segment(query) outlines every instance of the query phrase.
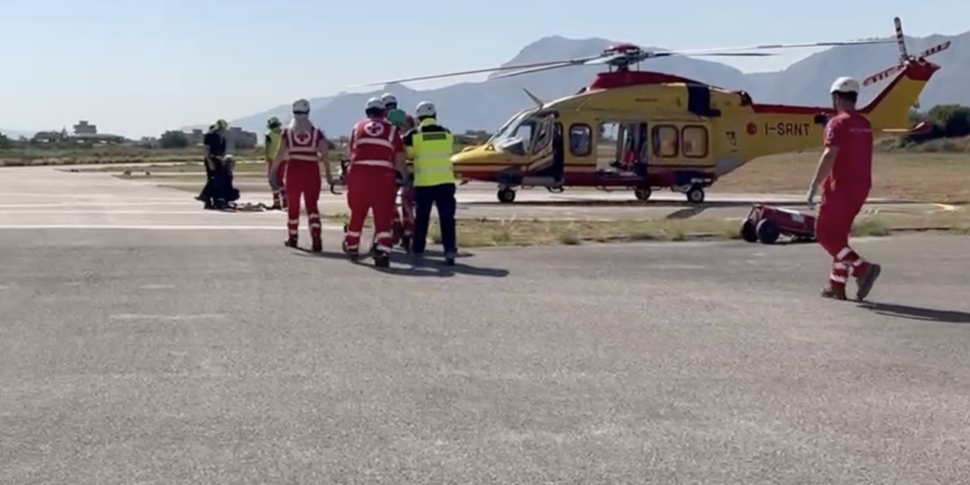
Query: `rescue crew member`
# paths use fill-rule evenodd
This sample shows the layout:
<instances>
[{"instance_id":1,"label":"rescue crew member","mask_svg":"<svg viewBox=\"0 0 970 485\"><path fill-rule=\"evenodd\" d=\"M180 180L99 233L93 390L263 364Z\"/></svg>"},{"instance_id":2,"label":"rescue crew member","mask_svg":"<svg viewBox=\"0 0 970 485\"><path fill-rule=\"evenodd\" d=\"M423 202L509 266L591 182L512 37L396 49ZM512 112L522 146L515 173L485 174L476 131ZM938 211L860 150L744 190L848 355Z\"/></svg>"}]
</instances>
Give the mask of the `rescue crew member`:
<instances>
[{"instance_id":1,"label":"rescue crew member","mask_svg":"<svg viewBox=\"0 0 970 485\"><path fill-rule=\"evenodd\" d=\"M822 297L846 300L846 284L850 275L855 278L858 287L856 297L861 300L869 294L881 271L880 265L868 262L849 246L849 239L854 219L861 210L869 194L872 179L873 135L870 122L855 109L860 87L858 81L849 77L840 77L831 85L830 92L836 114L827 122L824 133L824 150L807 194L809 205L813 205L817 191L821 188L822 194L821 204L818 208L816 224L816 237L820 244L834 259L828 285L822 291Z\"/></svg>"},{"instance_id":2,"label":"rescue crew member","mask_svg":"<svg viewBox=\"0 0 970 485\"><path fill-rule=\"evenodd\" d=\"M396 241L400 240L401 244L405 249L409 248L413 233L414 218L413 213L413 189L406 187L395 189L395 198L400 192L400 212L395 208L393 214L392 227L393 239ZM380 99L385 108L385 114L388 120L397 127L399 131L403 134L417 126L415 120L403 110L398 108L398 101L392 93L385 93Z\"/></svg>"},{"instance_id":3,"label":"rescue crew member","mask_svg":"<svg viewBox=\"0 0 970 485\"><path fill-rule=\"evenodd\" d=\"M267 132L264 140L265 158L267 169L267 175L273 195L273 203L272 208L278 210L286 208L285 190L281 183L284 181L285 161L280 166L277 173L272 173L270 170L280 146L282 129L282 125L279 119L275 116L268 119L267 124Z\"/></svg>"},{"instance_id":4,"label":"rescue crew member","mask_svg":"<svg viewBox=\"0 0 970 485\"><path fill-rule=\"evenodd\" d=\"M306 99L299 99L292 104L293 119L286 129L282 130L280 147L270 169L270 173L278 173L281 165L286 162L285 179L288 218L287 223L288 236L284 244L294 248L298 246L299 222L302 195L308 218L308 224L312 242L311 252L322 252L321 232L322 228L318 204L322 185L320 167L322 163L329 183L333 180L328 160L329 153L328 142L323 131L314 126L309 118L310 104Z\"/></svg>"},{"instance_id":5,"label":"rescue crew member","mask_svg":"<svg viewBox=\"0 0 970 485\"><path fill-rule=\"evenodd\" d=\"M417 258L424 254L432 206L437 208L446 264L453 265L457 252L457 241L455 216L456 208L456 181L451 160L454 146L454 138L451 132L436 121L436 107L431 102L423 102L418 105L416 110L419 126L406 134L404 140L408 157L413 161L414 179L413 183L416 206L414 235L411 251Z\"/></svg>"},{"instance_id":6,"label":"rescue crew member","mask_svg":"<svg viewBox=\"0 0 970 485\"><path fill-rule=\"evenodd\" d=\"M227 182L227 175L223 164L223 160L227 152L227 140L225 134L228 124L225 120L219 119L209 130L204 136L203 143L206 149L206 153L204 161L207 179L205 186L197 198L204 202L205 209L225 208L227 203L222 195L223 187Z\"/></svg>"},{"instance_id":7,"label":"rescue crew member","mask_svg":"<svg viewBox=\"0 0 970 485\"><path fill-rule=\"evenodd\" d=\"M404 176L406 169L404 147L400 131L386 119L385 109L379 98L370 98L365 105L365 118L354 125L349 142L350 160L346 179L348 204L351 212L342 248L353 261L359 257L359 249L362 229L368 213L372 210L375 230L375 238L372 250L375 265L379 267L389 267L389 254L392 248L392 215L395 210L398 175Z\"/></svg>"},{"instance_id":8,"label":"rescue crew member","mask_svg":"<svg viewBox=\"0 0 970 485\"><path fill-rule=\"evenodd\" d=\"M417 126L415 119L404 111L398 108L398 101L394 95L390 93L386 93L382 95L380 100L383 104L385 108L385 112L388 120L398 128L402 134Z\"/></svg>"}]
</instances>

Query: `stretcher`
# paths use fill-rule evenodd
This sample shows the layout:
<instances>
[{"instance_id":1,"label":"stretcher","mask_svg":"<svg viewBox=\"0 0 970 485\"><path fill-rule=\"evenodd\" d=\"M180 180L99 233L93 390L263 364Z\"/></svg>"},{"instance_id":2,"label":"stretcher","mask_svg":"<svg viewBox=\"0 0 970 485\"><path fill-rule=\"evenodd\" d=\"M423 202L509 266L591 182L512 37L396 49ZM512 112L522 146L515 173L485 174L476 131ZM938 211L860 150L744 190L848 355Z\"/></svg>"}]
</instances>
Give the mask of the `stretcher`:
<instances>
[{"instance_id":1,"label":"stretcher","mask_svg":"<svg viewBox=\"0 0 970 485\"><path fill-rule=\"evenodd\" d=\"M815 230L816 216L790 209L760 204L754 204L748 214L742 222L740 229L740 235L742 239L750 243L774 244L783 236L788 237L791 242L815 242Z\"/></svg>"},{"instance_id":2,"label":"stretcher","mask_svg":"<svg viewBox=\"0 0 970 485\"><path fill-rule=\"evenodd\" d=\"M341 195L343 191L338 191L338 187L346 187L346 176L349 165L349 160L345 158L342 158L339 163L339 171L337 177L329 185L330 192L335 195Z\"/></svg>"}]
</instances>

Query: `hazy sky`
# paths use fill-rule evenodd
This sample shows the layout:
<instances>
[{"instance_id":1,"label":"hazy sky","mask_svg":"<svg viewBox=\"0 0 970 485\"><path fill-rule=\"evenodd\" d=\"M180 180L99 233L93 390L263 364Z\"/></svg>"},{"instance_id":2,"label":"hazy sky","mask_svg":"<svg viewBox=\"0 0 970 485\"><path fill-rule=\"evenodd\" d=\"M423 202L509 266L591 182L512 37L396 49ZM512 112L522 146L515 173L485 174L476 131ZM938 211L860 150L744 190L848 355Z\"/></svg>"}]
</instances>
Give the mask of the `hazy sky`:
<instances>
[{"instance_id":1,"label":"hazy sky","mask_svg":"<svg viewBox=\"0 0 970 485\"><path fill-rule=\"evenodd\" d=\"M0 127L19 131L69 127L81 117L99 125L100 131L132 136L158 133L166 129L245 116L292 100L333 94L355 84L390 78L488 66L505 62L527 44L543 36L557 34L572 38L596 37L680 49L771 43L843 40L892 34L892 16L901 16L908 35L954 34L970 30L970 5L955 1L821 0L810 2L692 0L688 2L541 0L494 0L486 2L373 0L364 2L311 0L4 0L0 12L0 42L6 55L0 77ZM800 50L776 58L737 61L731 63L745 71L778 70L814 51ZM589 10L589 5L625 5L619 14L616 9ZM415 49L402 52L405 37Z\"/></svg>"}]
</instances>

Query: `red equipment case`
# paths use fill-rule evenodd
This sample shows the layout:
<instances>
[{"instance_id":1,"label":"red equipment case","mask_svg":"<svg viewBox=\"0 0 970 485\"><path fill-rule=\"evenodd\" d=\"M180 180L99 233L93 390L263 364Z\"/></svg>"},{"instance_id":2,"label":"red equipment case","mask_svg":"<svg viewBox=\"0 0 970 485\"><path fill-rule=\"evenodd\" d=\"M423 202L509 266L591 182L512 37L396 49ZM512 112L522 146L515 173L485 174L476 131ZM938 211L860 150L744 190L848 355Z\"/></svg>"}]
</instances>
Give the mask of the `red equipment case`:
<instances>
[{"instance_id":1,"label":"red equipment case","mask_svg":"<svg viewBox=\"0 0 970 485\"><path fill-rule=\"evenodd\" d=\"M788 236L792 242L810 242L815 241L815 228L816 216L804 213L795 210L759 204L754 204L748 215L742 222L740 232L741 238L750 243L759 242L763 244L774 244L782 236Z\"/></svg>"}]
</instances>

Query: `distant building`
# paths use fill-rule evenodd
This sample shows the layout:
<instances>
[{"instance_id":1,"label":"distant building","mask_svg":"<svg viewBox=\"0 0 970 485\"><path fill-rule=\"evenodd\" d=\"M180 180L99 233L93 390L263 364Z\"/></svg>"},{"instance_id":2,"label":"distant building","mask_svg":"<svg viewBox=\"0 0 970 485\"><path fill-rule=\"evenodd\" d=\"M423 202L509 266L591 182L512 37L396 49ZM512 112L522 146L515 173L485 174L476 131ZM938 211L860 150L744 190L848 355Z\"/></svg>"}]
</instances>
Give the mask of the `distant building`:
<instances>
[{"instance_id":1,"label":"distant building","mask_svg":"<svg viewBox=\"0 0 970 485\"><path fill-rule=\"evenodd\" d=\"M35 133L33 137L31 137L31 141L35 143L56 143L65 141L69 138L65 129L60 131L42 131Z\"/></svg>"},{"instance_id":2,"label":"distant building","mask_svg":"<svg viewBox=\"0 0 970 485\"><path fill-rule=\"evenodd\" d=\"M196 146L202 144L204 139L205 131L201 129L194 129L189 132L185 132L187 137L189 146Z\"/></svg>"},{"instance_id":3,"label":"distant building","mask_svg":"<svg viewBox=\"0 0 970 485\"><path fill-rule=\"evenodd\" d=\"M239 127L230 127L226 132L227 145L230 151L239 150L248 150L256 147L259 141L259 137L257 133L244 130ZM187 138L189 146L198 146L203 144L205 135L209 129L193 129L189 131L183 131Z\"/></svg>"},{"instance_id":4,"label":"distant building","mask_svg":"<svg viewBox=\"0 0 970 485\"><path fill-rule=\"evenodd\" d=\"M259 139L257 133L244 130L239 127L230 127L226 134L228 145L236 150L245 150L254 148L257 146Z\"/></svg>"},{"instance_id":5,"label":"distant building","mask_svg":"<svg viewBox=\"0 0 970 485\"><path fill-rule=\"evenodd\" d=\"M122 144L128 141L124 136L108 134L91 134L79 135L70 136L70 139L78 143L87 144Z\"/></svg>"},{"instance_id":6,"label":"distant building","mask_svg":"<svg viewBox=\"0 0 970 485\"><path fill-rule=\"evenodd\" d=\"M91 124L86 120L80 120L77 124L73 126L73 132L75 136L84 136L97 135L98 133L96 125Z\"/></svg>"}]
</instances>

